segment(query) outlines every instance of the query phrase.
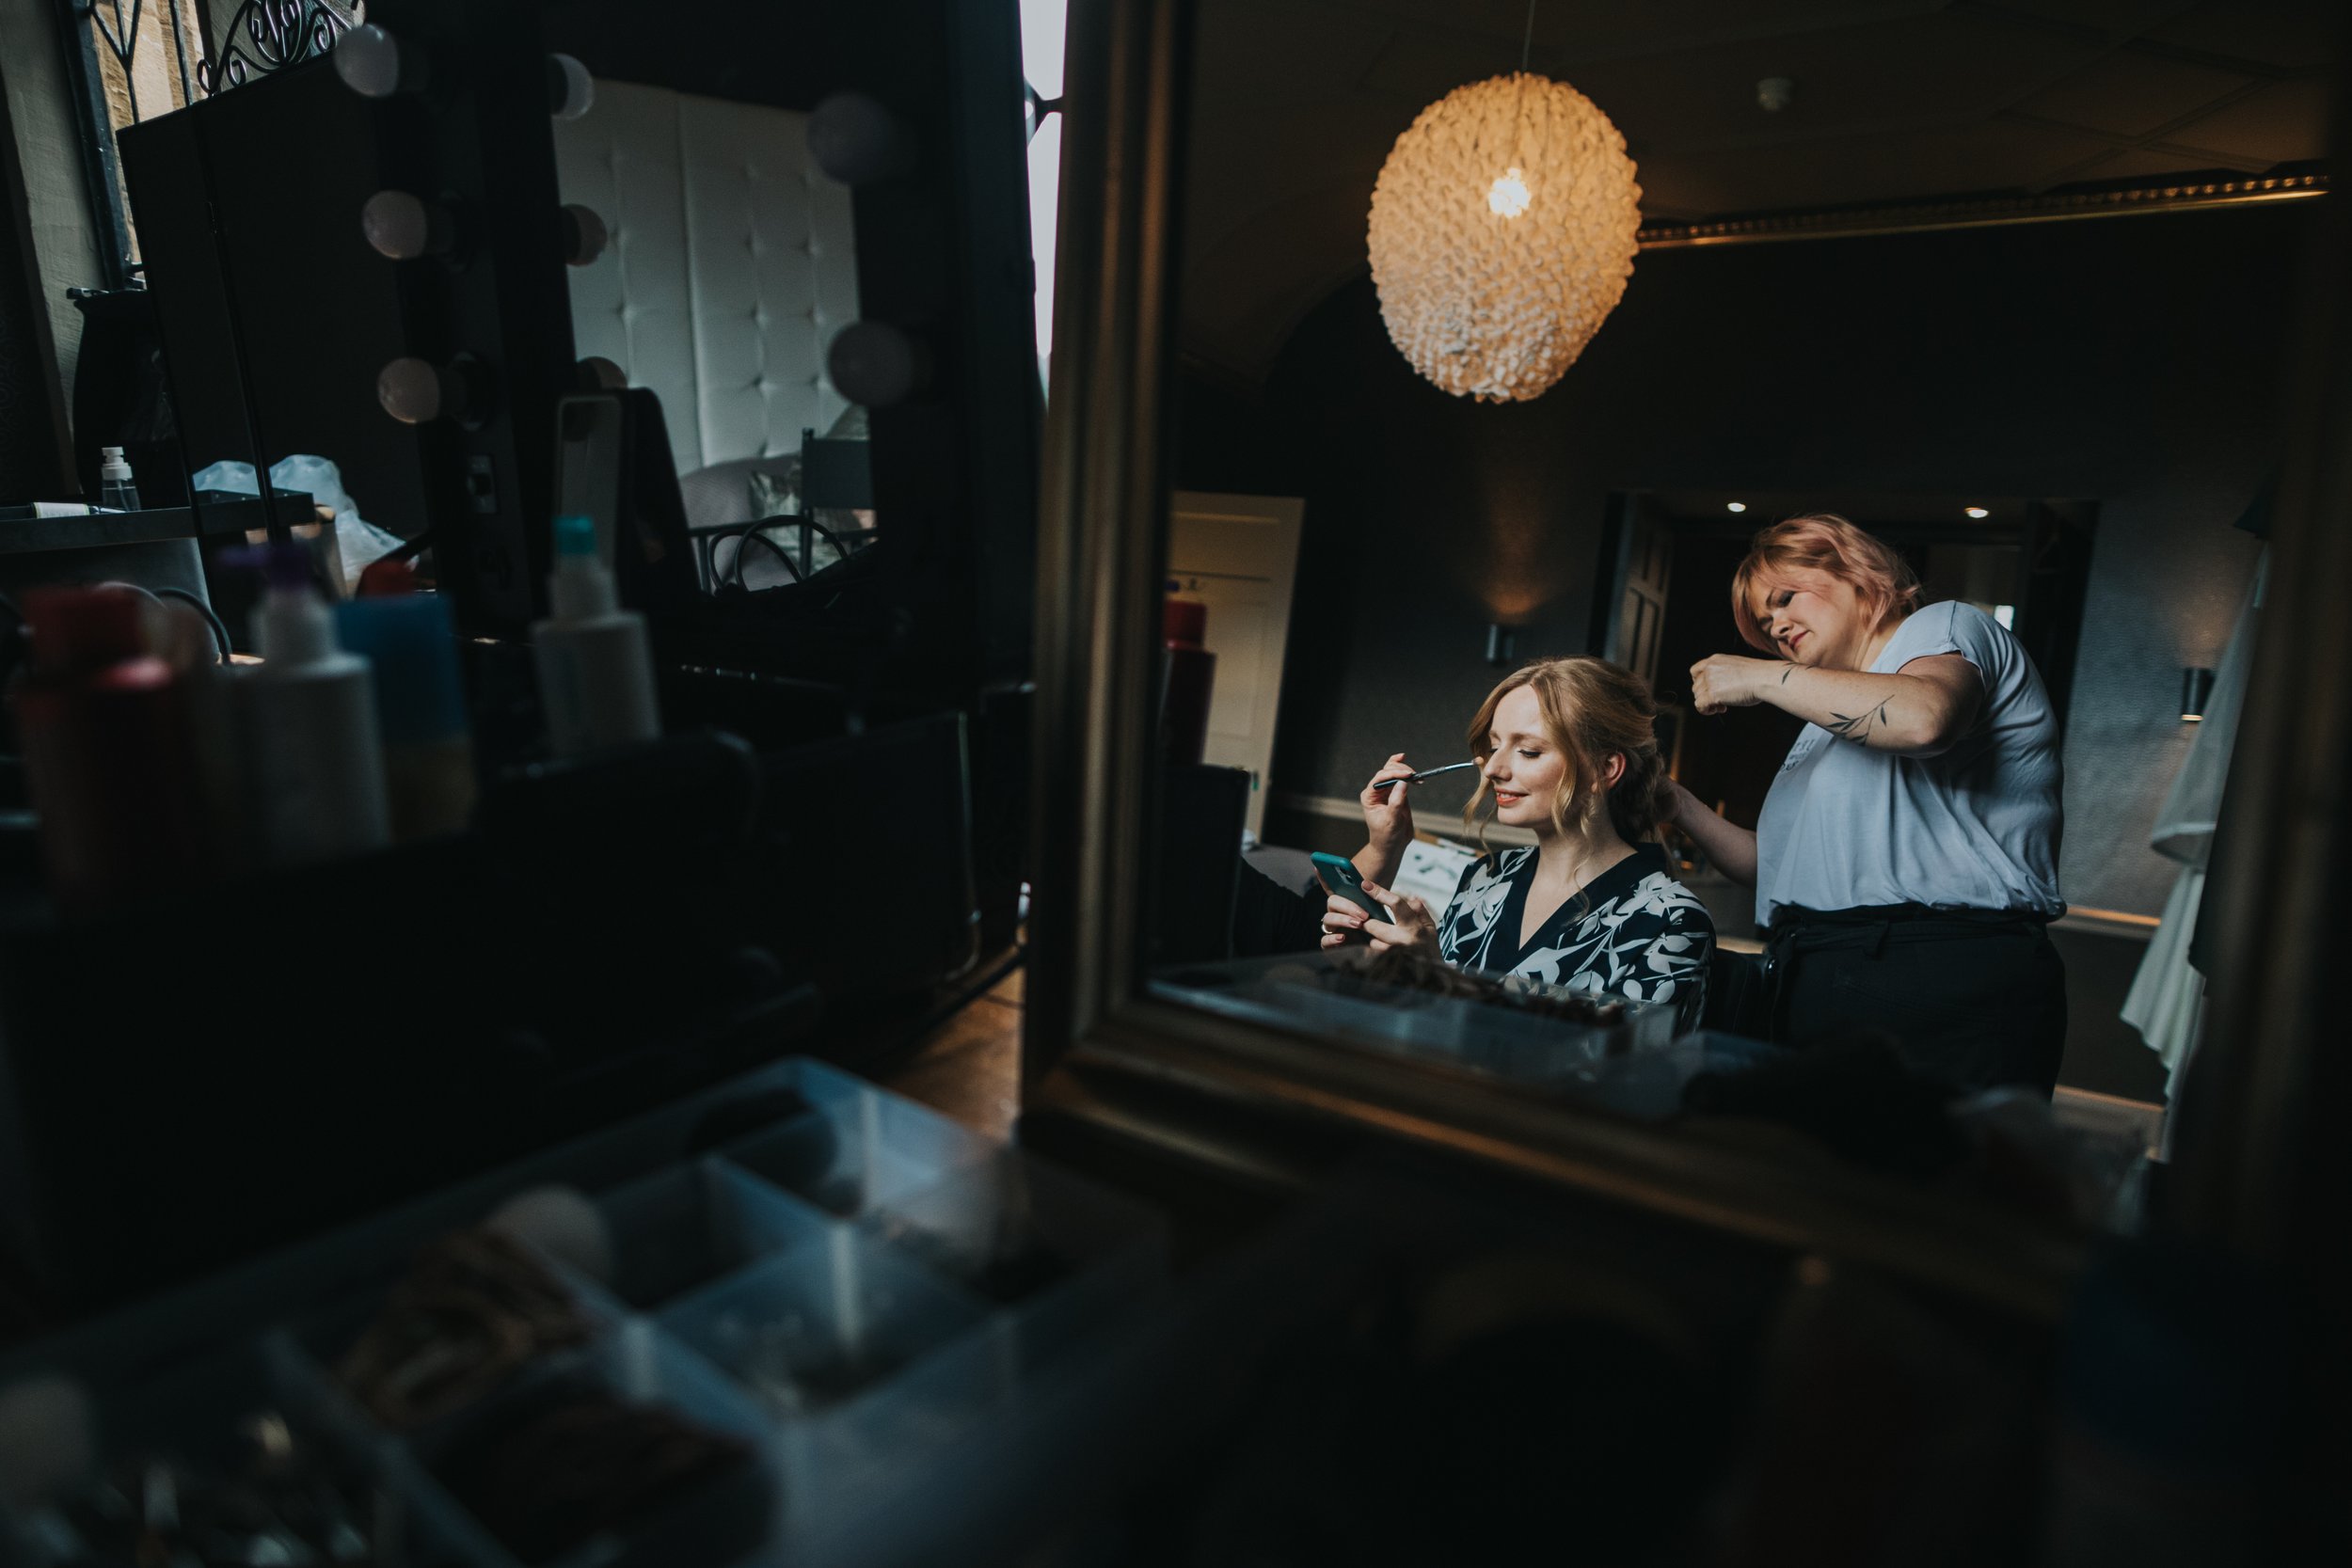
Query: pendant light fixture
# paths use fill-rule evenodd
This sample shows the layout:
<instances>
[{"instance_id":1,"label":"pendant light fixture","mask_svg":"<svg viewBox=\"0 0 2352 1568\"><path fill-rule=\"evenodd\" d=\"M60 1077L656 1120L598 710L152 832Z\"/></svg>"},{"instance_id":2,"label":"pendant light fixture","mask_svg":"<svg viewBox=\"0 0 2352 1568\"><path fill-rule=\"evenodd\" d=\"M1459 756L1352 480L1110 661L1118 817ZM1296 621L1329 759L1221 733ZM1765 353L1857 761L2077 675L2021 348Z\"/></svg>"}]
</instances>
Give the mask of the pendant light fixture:
<instances>
[{"instance_id":1,"label":"pendant light fixture","mask_svg":"<svg viewBox=\"0 0 2352 1568\"><path fill-rule=\"evenodd\" d=\"M1376 181L1369 221L1370 261L1381 311L1392 341L1418 372L1447 392L1487 402L1525 401L1546 391L1578 357L1624 293L1636 251L1640 191L1623 137L1604 113L1572 87L1526 71L1534 8L1531 0L1521 71L1462 87L1424 109L1398 138Z\"/></svg>"}]
</instances>

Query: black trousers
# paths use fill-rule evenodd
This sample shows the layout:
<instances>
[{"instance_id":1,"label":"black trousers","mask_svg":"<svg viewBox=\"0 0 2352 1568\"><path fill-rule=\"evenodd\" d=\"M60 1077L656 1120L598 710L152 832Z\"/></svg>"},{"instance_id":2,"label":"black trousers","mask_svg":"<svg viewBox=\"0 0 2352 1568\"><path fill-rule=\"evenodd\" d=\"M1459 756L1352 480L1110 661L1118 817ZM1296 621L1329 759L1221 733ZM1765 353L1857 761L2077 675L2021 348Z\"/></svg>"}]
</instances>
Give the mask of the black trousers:
<instances>
[{"instance_id":1,"label":"black trousers","mask_svg":"<svg viewBox=\"0 0 2352 1568\"><path fill-rule=\"evenodd\" d=\"M2050 1094L2058 1079L2066 1031L2065 972L2041 918L2009 911L1930 910L1917 905L1827 911L1784 911L1772 928L1767 955L1773 994L1773 1040L1797 1047L1828 1035L1872 1029L1892 1037L1904 1062L1915 1071L1963 1089L2018 1084Z\"/></svg>"}]
</instances>

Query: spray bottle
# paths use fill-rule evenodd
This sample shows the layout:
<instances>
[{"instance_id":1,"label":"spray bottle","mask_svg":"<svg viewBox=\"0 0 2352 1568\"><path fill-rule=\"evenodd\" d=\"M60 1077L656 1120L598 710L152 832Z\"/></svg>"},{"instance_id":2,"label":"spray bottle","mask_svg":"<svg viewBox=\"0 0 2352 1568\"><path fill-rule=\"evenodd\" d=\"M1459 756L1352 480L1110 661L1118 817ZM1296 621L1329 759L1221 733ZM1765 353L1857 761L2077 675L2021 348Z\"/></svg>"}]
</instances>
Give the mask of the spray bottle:
<instances>
[{"instance_id":1,"label":"spray bottle","mask_svg":"<svg viewBox=\"0 0 2352 1568\"><path fill-rule=\"evenodd\" d=\"M590 516L573 515L556 518L554 530L555 567L549 580L550 616L533 628L534 652L551 749L560 756L653 739L660 734L655 683L644 617L619 607L612 577L600 559L596 528Z\"/></svg>"},{"instance_id":2,"label":"spray bottle","mask_svg":"<svg viewBox=\"0 0 2352 1568\"><path fill-rule=\"evenodd\" d=\"M126 459L123 447L108 446L102 449L101 504L103 508L129 512L140 510L141 506L132 469Z\"/></svg>"}]
</instances>

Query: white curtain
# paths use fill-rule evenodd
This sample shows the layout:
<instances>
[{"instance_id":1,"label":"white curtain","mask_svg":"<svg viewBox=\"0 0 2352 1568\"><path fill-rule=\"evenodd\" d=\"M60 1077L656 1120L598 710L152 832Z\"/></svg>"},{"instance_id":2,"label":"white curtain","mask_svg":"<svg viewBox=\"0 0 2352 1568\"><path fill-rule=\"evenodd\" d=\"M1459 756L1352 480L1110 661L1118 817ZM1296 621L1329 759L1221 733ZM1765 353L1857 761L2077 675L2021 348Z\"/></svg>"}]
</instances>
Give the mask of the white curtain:
<instances>
[{"instance_id":1,"label":"white curtain","mask_svg":"<svg viewBox=\"0 0 2352 1568\"><path fill-rule=\"evenodd\" d=\"M2268 558L2266 550L2256 570L2229 643L2217 668L2213 690L2188 753L2158 814L2151 847L2183 865L2120 1015L2138 1032L2169 1068L2169 1090L2176 1088L2194 1040L2206 982L2189 964L2188 952L2205 883L2207 863L2243 703Z\"/></svg>"}]
</instances>

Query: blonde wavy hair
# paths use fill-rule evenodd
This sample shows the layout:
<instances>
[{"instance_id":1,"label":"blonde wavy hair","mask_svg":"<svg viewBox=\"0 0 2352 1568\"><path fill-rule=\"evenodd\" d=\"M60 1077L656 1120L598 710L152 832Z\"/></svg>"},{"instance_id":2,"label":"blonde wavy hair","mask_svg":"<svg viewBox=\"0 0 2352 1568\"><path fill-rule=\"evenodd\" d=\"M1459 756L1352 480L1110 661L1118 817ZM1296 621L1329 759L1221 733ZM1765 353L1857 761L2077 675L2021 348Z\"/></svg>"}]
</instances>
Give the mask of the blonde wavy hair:
<instances>
[{"instance_id":1,"label":"blonde wavy hair","mask_svg":"<svg viewBox=\"0 0 2352 1568\"><path fill-rule=\"evenodd\" d=\"M1547 731L1566 758L1568 774L1549 803L1553 825L1564 835L1606 812L1616 833L1629 845L1653 835L1659 824L1671 818L1674 798L1655 733L1656 705L1648 688L1629 670L1594 657L1539 659L1513 673L1489 692L1468 729L1469 746L1482 768L1478 785L1464 812L1464 820L1486 853L1485 823L1491 818L1492 787L1483 771L1493 752L1490 735L1498 706L1508 694L1523 687L1534 689ZM1625 770L1614 786L1600 785L1610 755L1623 755Z\"/></svg>"}]
</instances>

